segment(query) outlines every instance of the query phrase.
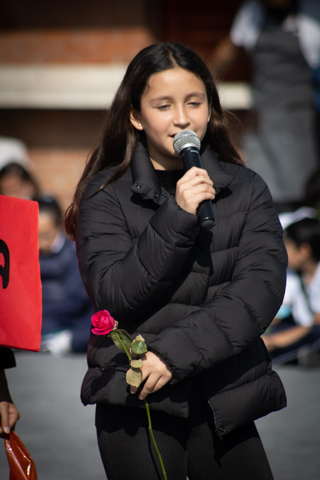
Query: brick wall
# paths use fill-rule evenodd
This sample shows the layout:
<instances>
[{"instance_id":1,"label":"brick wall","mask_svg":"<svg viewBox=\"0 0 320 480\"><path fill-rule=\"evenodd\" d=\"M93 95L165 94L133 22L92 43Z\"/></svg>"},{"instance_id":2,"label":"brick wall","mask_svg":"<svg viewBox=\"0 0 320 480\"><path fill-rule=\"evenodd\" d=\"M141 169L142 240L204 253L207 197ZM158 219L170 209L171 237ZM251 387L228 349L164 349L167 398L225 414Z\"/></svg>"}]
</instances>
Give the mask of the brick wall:
<instances>
[{"instance_id":1,"label":"brick wall","mask_svg":"<svg viewBox=\"0 0 320 480\"><path fill-rule=\"evenodd\" d=\"M239 0L199 0L196 5L189 0L121 0L115 2L110 0L54 0L43 1L37 0L0 0L0 65L57 65L128 63L142 47L159 40L179 40L189 44L205 55L219 38L228 31ZM21 139L26 143L33 166L33 171L43 191L56 195L64 208L68 205L76 183L82 171L89 152L100 130L103 112L99 110L66 110L24 109L16 108L0 110L0 136L11 136Z\"/></svg>"},{"instance_id":2,"label":"brick wall","mask_svg":"<svg viewBox=\"0 0 320 480\"><path fill-rule=\"evenodd\" d=\"M150 2L143 0L117 0L117 2L106 0L71 0L67 2L60 0L44 2L37 0L13 0L0 0L0 65L49 65L92 64L128 63L139 50L157 39L159 28L159 2L154 0L150 9ZM0 110L0 136L9 136L21 139L26 143L33 168L33 173L43 191L56 195L65 209L68 205L89 153L101 128L103 112L99 110L64 110L22 109L16 108Z\"/></svg>"},{"instance_id":3,"label":"brick wall","mask_svg":"<svg viewBox=\"0 0 320 480\"><path fill-rule=\"evenodd\" d=\"M127 28L92 29L68 31L69 30L13 31L0 33L0 62L7 64L42 64L46 63L71 64L87 63L85 64L128 63L141 48L155 41L155 38L147 28L143 27Z\"/></svg>"},{"instance_id":4,"label":"brick wall","mask_svg":"<svg viewBox=\"0 0 320 480\"><path fill-rule=\"evenodd\" d=\"M121 62L128 63L139 50L159 37L160 13L160 0L119 0L115 2L110 0L67 0L49 0L45 2L37 0L0 0L0 63L98 63Z\"/></svg>"},{"instance_id":5,"label":"brick wall","mask_svg":"<svg viewBox=\"0 0 320 480\"><path fill-rule=\"evenodd\" d=\"M64 208L68 206L73 191L82 172L90 150L97 139L103 119L103 112L98 110L93 111L51 110L8 109L2 111L0 117L0 131L3 136L14 136L24 141L28 147L28 151L32 164L32 173L38 181L43 192L53 194L57 196Z\"/></svg>"}]
</instances>

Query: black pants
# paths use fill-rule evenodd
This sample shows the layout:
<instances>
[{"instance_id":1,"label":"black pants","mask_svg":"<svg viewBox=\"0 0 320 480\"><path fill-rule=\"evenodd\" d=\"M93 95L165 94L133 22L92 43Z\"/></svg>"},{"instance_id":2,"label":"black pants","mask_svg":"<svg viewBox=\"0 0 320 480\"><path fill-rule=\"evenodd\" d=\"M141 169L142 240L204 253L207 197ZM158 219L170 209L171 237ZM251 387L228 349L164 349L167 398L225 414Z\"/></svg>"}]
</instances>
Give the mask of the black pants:
<instances>
[{"instance_id":1,"label":"black pants","mask_svg":"<svg viewBox=\"0 0 320 480\"><path fill-rule=\"evenodd\" d=\"M198 397L191 402L189 419L183 419L158 412L151 411L151 418L154 435L164 463L168 480L186 480L187 476L192 480L272 480L273 478L263 446L254 423L245 426L229 434L222 441L214 432L212 411L205 400ZM98 405L96 411L96 424L99 448L108 480L163 480L161 468L148 431L147 416L145 410L132 409L124 407L107 405Z\"/></svg>"}]
</instances>

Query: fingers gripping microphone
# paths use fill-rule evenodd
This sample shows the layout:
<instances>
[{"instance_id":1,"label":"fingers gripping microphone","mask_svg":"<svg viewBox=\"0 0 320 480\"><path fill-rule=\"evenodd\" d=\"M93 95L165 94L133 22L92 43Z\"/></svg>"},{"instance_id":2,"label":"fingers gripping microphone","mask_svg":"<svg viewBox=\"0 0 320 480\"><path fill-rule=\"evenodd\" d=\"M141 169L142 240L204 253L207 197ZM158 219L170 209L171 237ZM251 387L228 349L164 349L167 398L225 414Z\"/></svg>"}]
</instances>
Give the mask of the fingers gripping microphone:
<instances>
[{"instance_id":1,"label":"fingers gripping microphone","mask_svg":"<svg viewBox=\"0 0 320 480\"><path fill-rule=\"evenodd\" d=\"M201 144L200 140L196 133L190 130L184 130L176 134L173 141L173 146L175 151L181 158L186 171L193 167L203 168L202 165L199 152ZM215 224L215 220L211 202L209 199L201 203L197 209L197 213L201 227L205 229L210 229Z\"/></svg>"}]
</instances>

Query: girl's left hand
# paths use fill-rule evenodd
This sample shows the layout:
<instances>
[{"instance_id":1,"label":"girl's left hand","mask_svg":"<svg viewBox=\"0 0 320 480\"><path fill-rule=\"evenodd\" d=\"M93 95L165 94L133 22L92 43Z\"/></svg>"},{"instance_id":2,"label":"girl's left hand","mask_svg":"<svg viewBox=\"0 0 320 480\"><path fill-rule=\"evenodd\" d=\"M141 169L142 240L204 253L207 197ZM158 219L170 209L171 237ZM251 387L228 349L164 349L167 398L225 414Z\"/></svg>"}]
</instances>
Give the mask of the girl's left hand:
<instances>
[{"instance_id":1,"label":"girl's left hand","mask_svg":"<svg viewBox=\"0 0 320 480\"><path fill-rule=\"evenodd\" d=\"M142 377L141 383L146 381L139 395L139 400L144 400L148 394L153 393L159 390L167 383L171 380L172 376L171 370L167 363L163 360L156 354L150 351L149 351L141 357L142 363L143 361L143 366L141 367ZM136 393L139 388L131 387L131 393Z\"/></svg>"}]
</instances>

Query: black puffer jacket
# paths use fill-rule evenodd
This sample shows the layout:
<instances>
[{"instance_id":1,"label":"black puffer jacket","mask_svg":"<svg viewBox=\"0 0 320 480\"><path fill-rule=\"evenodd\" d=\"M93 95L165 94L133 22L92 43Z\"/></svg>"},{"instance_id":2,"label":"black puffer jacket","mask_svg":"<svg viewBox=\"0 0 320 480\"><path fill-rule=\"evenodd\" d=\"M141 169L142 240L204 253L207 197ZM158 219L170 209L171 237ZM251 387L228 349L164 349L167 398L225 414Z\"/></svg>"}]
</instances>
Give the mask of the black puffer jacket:
<instances>
[{"instance_id":1,"label":"black puffer jacket","mask_svg":"<svg viewBox=\"0 0 320 480\"><path fill-rule=\"evenodd\" d=\"M282 238L282 230L268 190L263 180L251 170L238 166L219 162L207 148L202 157L203 165L214 182L216 197L213 204L217 224L209 232L199 228L196 216L181 209L167 192L162 190L152 165L143 146L139 145L129 168L123 176L95 195L91 196L115 171L110 170L98 175L86 190L82 203L77 233L77 247L80 269L85 286L96 310L107 309L133 337L139 333L145 337L149 349L155 351L170 365L173 375L172 381L158 392L147 396L151 409L159 409L178 416L188 416L188 394L195 375L212 408L218 433L224 435L239 426L286 405L285 393L278 375L272 371L261 336L278 311L284 294L287 258ZM140 407L145 405L134 395L130 395L125 379L128 363L126 355L117 349L109 338L91 335L88 350L88 371L83 382L81 396L84 404L100 402Z\"/></svg>"}]
</instances>

